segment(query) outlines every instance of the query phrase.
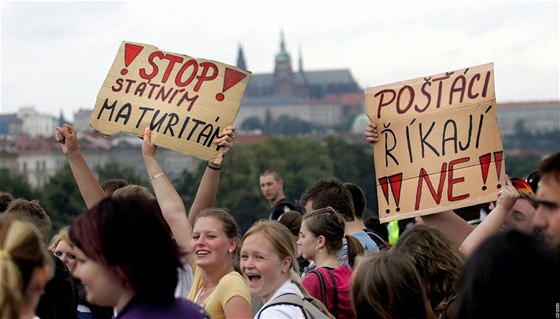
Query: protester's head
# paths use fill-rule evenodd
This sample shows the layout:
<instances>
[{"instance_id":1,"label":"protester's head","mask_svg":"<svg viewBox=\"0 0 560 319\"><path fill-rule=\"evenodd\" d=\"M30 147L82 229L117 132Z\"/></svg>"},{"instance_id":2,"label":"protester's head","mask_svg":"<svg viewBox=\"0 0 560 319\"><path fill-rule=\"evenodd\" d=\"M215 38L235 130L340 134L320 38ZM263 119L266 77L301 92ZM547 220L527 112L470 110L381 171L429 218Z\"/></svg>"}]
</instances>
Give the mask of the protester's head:
<instances>
[{"instance_id":1,"label":"protester's head","mask_svg":"<svg viewBox=\"0 0 560 319\"><path fill-rule=\"evenodd\" d=\"M457 298L458 318L466 319L507 318L547 318L553 316L554 308L560 297L560 263L552 250L540 242L533 236L512 230L498 233L481 244L473 253L467 263L462 276Z\"/></svg>"},{"instance_id":2,"label":"protester's head","mask_svg":"<svg viewBox=\"0 0 560 319\"><path fill-rule=\"evenodd\" d=\"M288 228L292 234L296 237L298 237L302 221L303 218L301 213L297 211L292 210L284 213L279 217L278 221Z\"/></svg>"},{"instance_id":3,"label":"protester's head","mask_svg":"<svg viewBox=\"0 0 560 319\"><path fill-rule=\"evenodd\" d=\"M366 208L367 202L365 195L362 189L357 185L353 183L349 182L345 182L344 185L351 195L353 203L354 209L354 214L356 218L362 220Z\"/></svg>"},{"instance_id":4,"label":"protester's head","mask_svg":"<svg viewBox=\"0 0 560 319\"><path fill-rule=\"evenodd\" d=\"M10 202L14 200L15 199L11 193L5 192L1 192L0 190L0 213L3 213L7 208Z\"/></svg>"},{"instance_id":5,"label":"protester's head","mask_svg":"<svg viewBox=\"0 0 560 319\"><path fill-rule=\"evenodd\" d=\"M54 255L65 263L71 273L74 269L76 264L76 257L75 248L74 244L70 241L69 234L69 227L67 226L60 229L58 233L52 238L48 248Z\"/></svg>"},{"instance_id":6,"label":"protester's head","mask_svg":"<svg viewBox=\"0 0 560 319\"><path fill-rule=\"evenodd\" d=\"M421 224L416 224L403 233L399 240L393 249L396 252L410 256L413 264L419 274L430 302L435 313L440 313L444 311L445 307L451 298L455 295L464 263L464 258L457 246L450 241L442 232L435 228Z\"/></svg>"},{"instance_id":7,"label":"protester's head","mask_svg":"<svg viewBox=\"0 0 560 319\"><path fill-rule=\"evenodd\" d=\"M73 273L87 288L87 302L103 306L118 306L117 301L123 296L132 295L149 304L162 305L172 302L177 282L177 269L181 266L179 249L173 238L156 201L137 195L123 197L107 197L76 219L70 229L70 240L75 244L78 261Z\"/></svg>"},{"instance_id":8,"label":"protester's head","mask_svg":"<svg viewBox=\"0 0 560 319\"><path fill-rule=\"evenodd\" d=\"M283 198L284 197L283 184L283 180L280 174L273 170L266 170L260 175L259 179L259 183L261 191L263 195L269 202L273 203Z\"/></svg>"},{"instance_id":9,"label":"protester's head","mask_svg":"<svg viewBox=\"0 0 560 319\"><path fill-rule=\"evenodd\" d=\"M516 178L511 178L512 184L520 194L520 196L515 203L506 217L502 226L503 230L515 229L528 234L534 234L535 232L532 221L536 212L536 204L533 199L534 195L532 188L526 181Z\"/></svg>"},{"instance_id":10,"label":"protester's head","mask_svg":"<svg viewBox=\"0 0 560 319\"><path fill-rule=\"evenodd\" d=\"M343 216L345 221L354 221L354 209L351 195L342 182L335 178L330 178L326 179L319 179L304 191L302 195L301 202L306 208L307 213L309 213L320 208L325 208L330 207Z\"/></svg>"},{"instance_id":11,"label":"protester's head","mask_svg":"<svg viewBox=\"0 0 560 319\"><path fill-rule=\"evenodd\" d=\"M545 242L554 247L560 247L560 151L543 160L541 164L539 170L540 181L536 196L536 200L538 205L537 211L533 219L533 225L538 229L543 232Z\"/></svg>"},{"instance_id":12,"label":"protester's head","mask_svg":"<svg viewBox=\"0 0 560 319\"><path fill-rule=\"evenodd\" d=\"M31 223L40 231L44 242L49 238L52 225L51 220L43 208L42 208L37 200L28 201L20 198L12 201L8 206L6 210L3 214L4 218L17 219Z\"/></svg>"},{"instance_id":13,"label":"protester's head","mask_svg":"<svg viewBox=\"0 0 560 319\"><path fill-rule=\"evenodd\" d=\"M123 179L110 179L106 181L101 185L101 186L107 196L111 196L116 190L126 186L129 185L127 181Z\"/></svg>"},{"instance_id":14,"label":"protester's head","mask_svg":"<svg viewBox=\"0 0 560 319\"><path fill-rule=\"evenodd\" d=\"M263 221L256 222L245 234L242 241L241 255L241 270L248 284L249 290L252 294L260 297L266 303L270 298L287 280L291 279L298 283L298 268L296 260L296 250L292 235L287 228L276 221Z\"/></svg>"},{"instance_id":15,"label":"protester's head","mask_svg":"<svg viewBox=\"0 0 560 319\"><path fill-rule=\"evenodd\" d=\"M33 224L15 219L8 219L0 218L0 318L20 318L21 313L35 313L35 309L47 283L52 275L52 261L44 244L42 236Z\"/></svg>"},{"instance_id":16,"label":"protester's head","mask_svg":"<svg viewBox=\"0 0 560 319\"><path fill-rule=\"evenodd\" d=\"M372 214L374 215L368 217L364 222L366 228L374 231L381 236L384 240L388 242L388 236L389 238L388 230L386 224L381 224L377 213Z\"/></svg>"},{"instance_id":17,"label":"protester's head","mask_svg":"<svg viewBox=\"0 0 560 319\"><path fill-rule=\"evenodd\" d=\"M146 198L147 199L154 200L155 198L154 194L150 192L147 188L139 185L135 185L131 184L132 185L127 185L117 189L113 191L112 196L125 196L138 195Z\"/></svg>"},{"instance_id":18,"label":"protester's head","mask_svg":"<svg viewBox=\"0 0 560 319\"><path fill-rule=\"evenodd\" d=\"M195 263L204 270L221 265L225 262L231 263L238 272L239 268L238 226L233 217L227 210L219 208L208 208L201 211L198 215L193 227L191 246L191 250L194 254L195 258Z\"/></svg>"},{"instance_id":19,"label":"protester's head","mask_svg":"<svg viewBox=\"0 0 560 319\"><path fill-rule=\"evenodd\" d=\"M359 262L351 277L351 301L357 317L361 319L381 319L435 318L419 276L409 257L400 253L385 251L381 251L361 257Z\"/></svg>"},{"instance_id":20,"label":"protester's head","mask_svg":"<svg viewBox=\"0 0 560 319\"><path fill-rule=\"evenodd\" d=\"M354 266L354 261L357 256L363 253L363 247L357 239L349 235L345 235L344 226L344 221L343 216L333 211L331 208L321 208L305 215L302 224L300 231L300 237L297 242L300 250L301 250L304 258L310 260L317 261L320 257L325 259L330 256L336 256L343 244L343 238L346 239L348 246L348 258L350 266Z\"/></svg>"}]
</instances>

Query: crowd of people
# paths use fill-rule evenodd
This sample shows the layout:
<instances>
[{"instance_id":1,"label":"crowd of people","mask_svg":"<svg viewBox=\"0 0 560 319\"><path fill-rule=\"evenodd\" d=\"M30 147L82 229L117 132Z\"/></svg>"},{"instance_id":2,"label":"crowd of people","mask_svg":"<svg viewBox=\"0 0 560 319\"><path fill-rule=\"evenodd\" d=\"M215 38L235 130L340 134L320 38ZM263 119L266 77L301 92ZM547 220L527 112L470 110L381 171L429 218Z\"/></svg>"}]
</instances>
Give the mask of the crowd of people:
<instances>
[{"instance_id":1,"label":"crowd of people","mask_svg":"<svg viewBox=\"0 0 560 319\"><path fill-rule=\"evenodd\" d=\"M51 223L49 216L36 200L17 199L6 192L0 195L0 318L78 318L82 319L125 318L398 318L552 318L559 313L560 293L560 151L542 160L537 174L532 174L530 179L512 178L500 191L488 214L475 226L456 212L448 211L415 218L397 233L398 240L391 240L386 227L375 218L364 221L363 214L367 205L363 191L355 184L332 177L319 179L307 188L295 202L286 199L281 173L271 169L260 174L259 185L271 208L268 220L260 220L241 235L233 215L225 208L215 207L221 170L221 157L233 150L236 127L225 127L214 142L220 150L218 158L209 161L189 210L156 159L157 148L152 142L152 133L147 127L143 135L142 156L153 191L120 179L99 183L80 151L75 129L68 124L57 129L57 138L88 209L50 239ZM365 139L375 147L378 129L370 122L365 131Z\"/></svg>"}]
</instances>

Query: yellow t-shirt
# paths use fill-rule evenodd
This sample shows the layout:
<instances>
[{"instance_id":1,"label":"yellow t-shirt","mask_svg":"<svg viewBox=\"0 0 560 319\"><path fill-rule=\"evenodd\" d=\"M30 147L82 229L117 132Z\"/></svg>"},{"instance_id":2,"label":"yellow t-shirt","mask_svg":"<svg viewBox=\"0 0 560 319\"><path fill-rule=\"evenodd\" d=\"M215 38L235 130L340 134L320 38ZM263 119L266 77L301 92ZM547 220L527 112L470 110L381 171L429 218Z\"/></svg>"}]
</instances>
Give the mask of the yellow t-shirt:
<instances>
[{"instance_id":1,"label":"yellow t-shirt","mask_svg":"<svg viewBox=\"0 0 560 319\"><path fill-rule=\"evenodd\" d=\"M246 300L251 305L251 296L246 281L240 274L235 271L232 271L221 278L218 284L206 299L203 307L210 316L214 319L225 319L224 309L227 303L232 297L239 296ZM194 302L202 286L202 271L196 264L193 265L194 281L187 298L188 299Z\"/></svg>"}]
</instances>

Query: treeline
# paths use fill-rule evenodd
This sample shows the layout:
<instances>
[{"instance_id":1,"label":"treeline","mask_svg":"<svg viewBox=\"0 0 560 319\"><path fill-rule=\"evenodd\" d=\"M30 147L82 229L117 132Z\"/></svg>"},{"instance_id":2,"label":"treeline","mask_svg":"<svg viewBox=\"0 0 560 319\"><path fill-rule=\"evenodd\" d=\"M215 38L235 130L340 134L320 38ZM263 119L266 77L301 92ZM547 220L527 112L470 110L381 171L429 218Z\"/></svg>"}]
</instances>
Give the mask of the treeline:
<instances>
[{"instance_id":1,"label":"treeline","mask_svg":"<svg viewBox=\"0 0 560 319\"><path fill-rule=\"evenodd\" d=\"M352 143L341 137L330 136L322 138L303 138L299 137L281 138L270 138L264 141L245 145L237 145L223 160L216 206L227 208L236 218L243 232L258 219L266 218L270 209L259 188L259 176L265 169L275 169L283 175L285 192L288 199L293 200L299 199L304 190L317 179L323 177L336 177L344 181L350 181L360 186L366 194L368 205L366 216L370 216L377 208L377 201L372 150L365 140ZM40 189L32 189L23 176L4 169L0 169L0 191L10 192L16 197L22 197L28 199L38 199L51 217L56 229L61 226L70 224L74 218L86 209L69 167L67 165L56 174ZM194 172L185 171L172 182L189 209L207 162L201 161ZM114 178L119 178L151 188L146 176L137 176L131 168L112 163L105 166L92 168L102 182ZM506 171L511 176L520 177L536 170L540 157L519 158L508 156L506 160Z\"/></svg>"}]
</instances>

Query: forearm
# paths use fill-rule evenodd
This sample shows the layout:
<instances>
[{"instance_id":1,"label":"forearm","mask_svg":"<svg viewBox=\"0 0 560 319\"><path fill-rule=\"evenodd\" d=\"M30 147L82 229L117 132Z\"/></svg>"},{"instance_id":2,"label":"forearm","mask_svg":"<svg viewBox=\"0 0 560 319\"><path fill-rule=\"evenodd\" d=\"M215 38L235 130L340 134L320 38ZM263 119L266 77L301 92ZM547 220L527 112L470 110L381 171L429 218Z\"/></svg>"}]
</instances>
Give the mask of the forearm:
<instances>
[{"instance_id":1,"label":"forearm","mask_svg":"<svg viewBox=\"0 0 560 319\"><path fill-rule=\"evenodd\" d=\"M78 186L78 188L87 207L87 208L91 208L104 198L105 194L93 173L88 166L86 161L80 151L75 151L66 155L69 164L75 180Z\"/></svg>"},{"instance_id":2,"label":"forearm","mask_svg":"<svg viewBox=\"0 0 560 319\"><path fill-rule=\"evenodd\" d=\"M205 171L200 182L195 198L191 207L189 211L189 221L193 226L197 215L200 211L206 208L213 207L215 204L216 199L218 190L220 174L220 170L206 167Z\"/></svg>"},{"instance_id":3,"label":"forearm","mask_svg":"<svg viewBox=\"0 0 560 319\"><path fill-rule=\"evenodd\" d=\"M466 255L464 256L469 256L481 243L493 234L497 232L502 226L509 211L509 209L501 206L498 206L492 210L484 219L471 233L463 242L460 247L460 250Z\"/></svg>"}]
</instances>

